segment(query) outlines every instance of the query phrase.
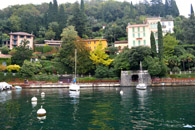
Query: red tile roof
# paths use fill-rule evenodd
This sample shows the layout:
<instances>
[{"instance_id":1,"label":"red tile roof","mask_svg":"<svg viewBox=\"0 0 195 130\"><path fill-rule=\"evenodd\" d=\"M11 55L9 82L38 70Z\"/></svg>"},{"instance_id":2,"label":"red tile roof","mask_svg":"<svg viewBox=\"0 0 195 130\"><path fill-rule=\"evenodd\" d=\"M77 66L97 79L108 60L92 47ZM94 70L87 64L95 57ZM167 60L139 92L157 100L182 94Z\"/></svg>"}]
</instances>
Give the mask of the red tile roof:
<instances>
[{"instance_id":1,"label":"red tile roof","mask_svg":"<svg viewBox=\"0 0 195 130\"><path fill-rule=\"evenodd\" d=\"M12 32L8 34L11 35L22 35L29 36L33 36L35 35L24 32Z\"/></svg>"},{"instance_id":2,"label":"red tile roof","mask_svg":"<svg viewBox=\"0 0 195 130\"><path fill-rule=\"evenodd\" d=\"M11 55L0 54L0 58L11 58Z\"/></svg>"}]
</instances>

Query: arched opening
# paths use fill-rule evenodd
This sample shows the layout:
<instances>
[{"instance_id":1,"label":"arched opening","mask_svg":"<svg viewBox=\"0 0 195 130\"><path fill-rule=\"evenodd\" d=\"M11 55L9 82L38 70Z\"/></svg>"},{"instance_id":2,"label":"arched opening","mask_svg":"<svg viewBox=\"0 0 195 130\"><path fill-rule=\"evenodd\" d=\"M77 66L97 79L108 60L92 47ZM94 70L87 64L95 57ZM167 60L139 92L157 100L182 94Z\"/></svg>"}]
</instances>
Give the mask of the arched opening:
<instances>
[{"instance_id":1,"label":"arched opening","mask_svg":"<svg viewBox=\"0 0 195 130\"><path fill-rule=\"evenodd\" d=\"M131 79L133 83L134 82L138 82L139 76L137 75L132 75Z\"/></svg>"}]
</instances>

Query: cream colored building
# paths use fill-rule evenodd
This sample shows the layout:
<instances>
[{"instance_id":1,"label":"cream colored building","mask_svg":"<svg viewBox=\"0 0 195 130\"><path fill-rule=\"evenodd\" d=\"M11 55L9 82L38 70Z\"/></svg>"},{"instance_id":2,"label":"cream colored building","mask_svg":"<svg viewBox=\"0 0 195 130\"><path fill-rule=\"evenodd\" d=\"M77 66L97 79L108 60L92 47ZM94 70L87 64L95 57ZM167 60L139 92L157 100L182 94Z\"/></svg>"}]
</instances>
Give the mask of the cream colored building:
<instances>
[{"instance_id":1,"label":"cream colored building","mask_svg":"<svg viewBox=\"0 0 195 130\"><path fill-rule=\"evenodd\" d=\"M115 47L117 48L119 53L123 51L122 50L126 47L128 47L128 41L115 41L114 46Z\"/></svg>"},{"instance_id":2,"label":"cream colored building","mask_svg":"<svg viewBox=\"0 0 195 130\"><path fill-rule=\"evenodd\" d=\"M13 32L9 33L10 37L10 41L5 44L6 45L10 48L8 49L13 49L15 47L20 46L23 42L25 38L28 42L27 47L31 48L31 49L35 48L33 46L33 42L34 36L35 35L23 32L14 32L12 33Z\"/></svg>"},{"instance_id":3,"label":"cream colored building","mask_svg":"<svg viewBox=\"0 0 195 130\"><path fill-rule=\"evenodd\" d=\"M156 43L157 47L158 45L158 22L161 22L163 34L164 36L167 33L173 33L174 24L173 21L169 20L162 20L161 17L158 17L154 18L146 18L146 22L145 20L144 24L136 24L132 25L128 24L127 28L128 36L128 47L130 48L138 46L149 46L150 48L150 39L151 31L152 33L153 31Z\"/></svg>"}]
</instances>

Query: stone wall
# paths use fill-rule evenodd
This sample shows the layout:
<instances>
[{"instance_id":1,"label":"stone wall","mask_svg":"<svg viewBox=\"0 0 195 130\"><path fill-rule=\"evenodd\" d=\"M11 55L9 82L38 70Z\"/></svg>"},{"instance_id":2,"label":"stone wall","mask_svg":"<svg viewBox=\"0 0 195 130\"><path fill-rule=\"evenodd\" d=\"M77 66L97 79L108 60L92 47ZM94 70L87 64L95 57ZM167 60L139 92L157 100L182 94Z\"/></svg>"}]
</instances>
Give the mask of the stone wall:
<instances>
[{"instance_id":1,"label":"stone wall","mask_svg":"<svg viewBox=\"0 0 195 130\"><path fill-rule=\"evenodd\" d=\"M121 80L120 85L123 86L136 86L140 81L141 83L141 78L140 80L141 75L140 71L121 71ZM147 84L147 85L151 85L151 77L147 70L144 70L142 74L143 82ZM133 82L132 80L132 76L134 75L138 75L139 79L138 77L138 82Z\"/></svg>"}]
</instances>

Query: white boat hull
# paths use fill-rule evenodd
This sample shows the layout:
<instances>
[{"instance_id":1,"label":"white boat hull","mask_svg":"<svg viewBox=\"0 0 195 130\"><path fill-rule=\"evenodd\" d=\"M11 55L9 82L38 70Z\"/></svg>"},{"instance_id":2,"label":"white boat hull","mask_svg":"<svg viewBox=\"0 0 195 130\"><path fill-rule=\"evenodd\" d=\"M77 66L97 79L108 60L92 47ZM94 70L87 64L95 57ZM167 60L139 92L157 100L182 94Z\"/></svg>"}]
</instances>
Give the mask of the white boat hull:
<instances>
[{"instance_id":1,"label":"white boat hull","mask_svg":"<svg viewBox=\"0 0 195 130\"><path fill-rule=\"evenodd\" d=\"M69 86L69 90L72 91L80 91L80 86L76 84L72 84Z\"/></svg>"},{"instance_id":2,"label":"white boat hull","mask_svg":"<svg viewBox=\"0 0 195 130\"><path fill-rule=\"evenodd\" d=\"M139 83L136 87L136 89L145 90L147 89L147 85L143 83Z\"/></svg>"}]
</instances>

